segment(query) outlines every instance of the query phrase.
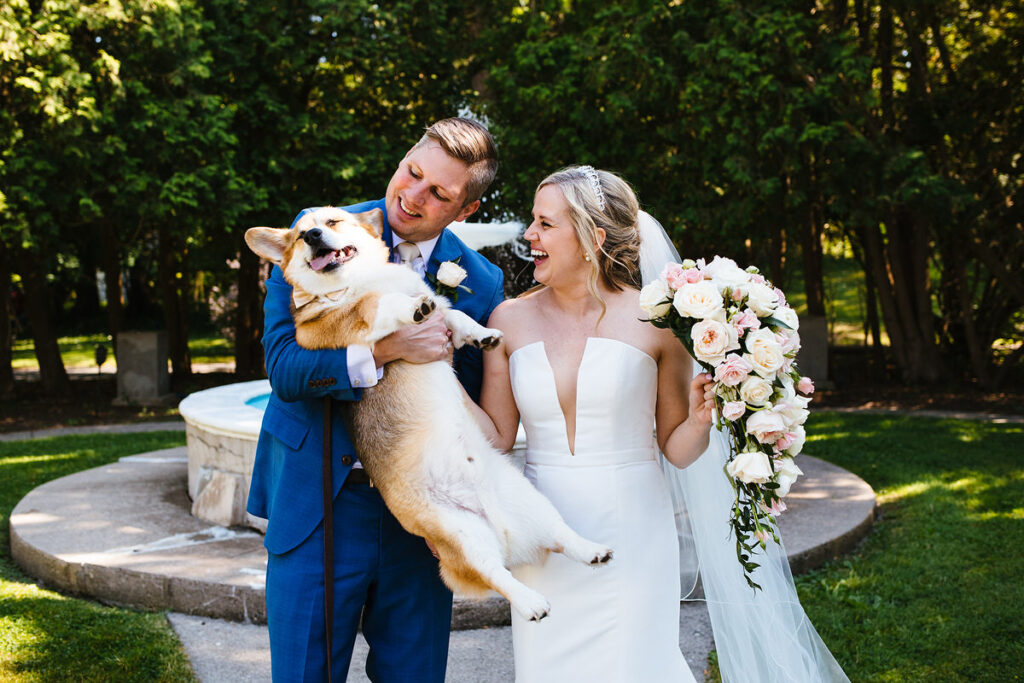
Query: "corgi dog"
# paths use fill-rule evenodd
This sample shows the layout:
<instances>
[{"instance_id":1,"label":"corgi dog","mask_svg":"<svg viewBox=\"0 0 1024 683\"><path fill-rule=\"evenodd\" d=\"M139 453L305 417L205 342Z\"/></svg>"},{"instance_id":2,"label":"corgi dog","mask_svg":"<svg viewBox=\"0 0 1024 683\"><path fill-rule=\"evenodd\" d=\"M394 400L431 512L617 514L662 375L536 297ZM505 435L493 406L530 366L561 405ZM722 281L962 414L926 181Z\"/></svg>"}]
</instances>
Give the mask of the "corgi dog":
<instances>
[{"instance_id":1,"label":"corgi dog","mask_svg":"<svg viewBox=\"0 0 1024 683\"><path fill-rule=\"evenodd\" d=\"M551 608L545 597L515 579L507 567L538 562L551 550L585 564L602 565L612 558L613 550L580 537L502 452L492 446L475 421L451 366L446 361L417 364L399 360L388 364L382 379L351 405L354 444L361 462L385 503L406 530L429 541L439 558L441 577L453 591L480 598L490 589L499 592L524 619L541 620ZM431 315L443 315L456 349L468 343L485 350L501 344L502 332L482 326L433 292L412 268L389 262L389 250L382 240L383 216L379 209L356 215L331 206L306 213L291 229L249 228L244 238L254 253L280 266L293 291L293 314L298 345L310 349L340 348L355 344L370 346L403 326L420 323Z\"/></svg>"}]
</instances>

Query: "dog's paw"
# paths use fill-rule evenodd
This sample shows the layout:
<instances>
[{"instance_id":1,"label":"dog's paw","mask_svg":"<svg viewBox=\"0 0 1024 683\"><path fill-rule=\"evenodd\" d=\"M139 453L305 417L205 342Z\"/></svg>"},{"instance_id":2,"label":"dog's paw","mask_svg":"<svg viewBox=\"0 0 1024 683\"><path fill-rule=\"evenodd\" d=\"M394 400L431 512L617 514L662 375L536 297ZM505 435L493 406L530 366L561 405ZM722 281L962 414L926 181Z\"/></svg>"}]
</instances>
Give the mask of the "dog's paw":
<instances>
[{"instance_id":1,"label":"dog's paw","mask_svg":"<svg viewBox=\"0 0 1024 683\"><path fill-rule=\"evenodd\" d=\"M419 323L426 319L436 308L436 304L433 299L425 295L423 295L416 300L416 306L413 313L413 320L415 323Z\"/></svg>"},{"instance_id":2,"label":"dog's paw","mask_svg":"<svg viewBox=\"0 0 1024 683\"><path fill-rule=\"evenodd\" d=\"M532 595L519 597L512 605L515 610L525 619L529 621L539 621L547 616L550 611L550 605L544 597L537 593L531 591Z\"/></svg>"},{"instance_id":3,"label":"dog's paw","mask_svg":"<svg viewBox=\"0 0 1024 683\"><path fill-rule=\"evenodd\" d=\"M593 555L589 563L592 565L599 565L608 563L613 558L614 552L611 548L603 548Z\"/></svg>"},{"instance_id":4,"label":"dog's paw","mask_svg":"<svg viewBox=\"0 0 1024 683\"><path fill-rule=\"evenodd\" d=\"M503 338L503 333L496 329L484 328L484 334L470 338L469 341L473 346L482 350L490 350L499 346Z\"/></svg>"}]
</instances>

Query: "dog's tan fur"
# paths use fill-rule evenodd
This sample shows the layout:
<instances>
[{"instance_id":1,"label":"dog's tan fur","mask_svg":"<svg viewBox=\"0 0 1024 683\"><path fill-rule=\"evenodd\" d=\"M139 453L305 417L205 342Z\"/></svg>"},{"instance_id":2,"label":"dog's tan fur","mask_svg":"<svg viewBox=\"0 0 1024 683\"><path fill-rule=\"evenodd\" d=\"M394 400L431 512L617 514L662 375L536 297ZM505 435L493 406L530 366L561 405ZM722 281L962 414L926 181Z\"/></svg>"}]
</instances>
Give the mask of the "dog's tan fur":
<instances>
[{"instance_id":1,"label":"dog's tan fur","mask_svg":"<svg viewBox=\"0 0 1024 683\"><path fill-rule=\"evenodd\" d=\"M526 618L541 619L549 610L546 599L514 579L505 567L538 561L549 551L562 552L575 560L597 565L611 559L612 550L581 538L566 525L552 505L487 441L467 408L451 366L441 362L418 364L397 361L389 364L382 380L352 404L353 439L361 462L387 505L406 530L427 539L437 550L443 580L454 590L473 596L497 589ZM468 342L486 350L500 343L501 332L482 327L433 293L411 269L388 262L388 249L380 239L382 224L380 211L356 215L328 207L303 216L291 230L253 228L246 232L246 241L255 252L280 266L293 289L293 314L298 344L309 349L343 348L356 344L369 346L404 325L422 321L435 310L446 317L456 347ZM303 240L319 229L339 266L317 272L311 265L325 248L313 249Z\"/></svg>"}]
</instances>

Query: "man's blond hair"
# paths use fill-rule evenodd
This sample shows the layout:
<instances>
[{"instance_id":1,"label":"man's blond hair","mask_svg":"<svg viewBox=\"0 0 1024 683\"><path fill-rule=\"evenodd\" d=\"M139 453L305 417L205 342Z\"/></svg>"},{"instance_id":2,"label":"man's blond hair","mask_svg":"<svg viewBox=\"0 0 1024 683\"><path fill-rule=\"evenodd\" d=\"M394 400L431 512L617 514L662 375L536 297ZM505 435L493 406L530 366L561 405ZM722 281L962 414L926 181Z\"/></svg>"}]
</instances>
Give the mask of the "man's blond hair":
<instances>
[{"instance_id":1,"label":"man's blond hair","mask_svg":"<svg viewBox=\"0 0 1024 683\"><path fill-rule=\"evenodd\" d=\"M498 165L497 152L494 140L485 126L467 118L453 117L440 120L427 128L423 136L412 149L414 150L430 142L435 142L441 145L447 154L467 165L470 178L467 184L463 207L481 198L495 177Z\"/></svg>"}]
</instances>

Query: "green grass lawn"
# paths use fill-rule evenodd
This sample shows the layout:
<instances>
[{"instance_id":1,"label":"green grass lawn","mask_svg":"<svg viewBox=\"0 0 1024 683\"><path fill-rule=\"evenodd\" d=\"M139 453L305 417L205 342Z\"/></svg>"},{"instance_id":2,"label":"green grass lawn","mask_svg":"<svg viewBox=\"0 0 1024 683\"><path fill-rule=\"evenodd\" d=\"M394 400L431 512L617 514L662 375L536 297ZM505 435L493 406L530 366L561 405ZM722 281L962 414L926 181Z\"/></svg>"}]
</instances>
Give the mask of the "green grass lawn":
<instances>
[{"instance_id":1,"label":"green grass lawn","mask_svg":"<svg viewBox=\"0 0 1024 683\"><path fill-rule=\"evenodd\" d=\"M810 418L806 451L858 474L878 492L882 515L859 550L843 561L797 579L801 600L818 630L852 681L1012 681L1024 674L1024 551L1024 426L920 418L820 413Z\"/></svg>"},{"instance_id":2,"label":"green grass lawn","mask_svg":"<svg viewBox=\"0 0 1024 683\"><path fill-rule=\"evenodd\" d=\"M139 434L76 436L0 443L0 557L0 681L195 681L183 649L164 615L102 606L95 602L67 597L39 587L15 565L10 556L9 518L14 505L33 488L55 478L108 463L126 455L182 445L185 439L183 431Z\"/></svg>"},{"instance_id":3,"label":"green grass lawn","mask_svg":"<svg viewBox=\"0 0 1024 683\"><path fill-rule=\"evenodd\" d=\"M1024 573L1024 426L987 424L967 421L820 412L811 416L807 451L855 472L873 486L880 498L880 518L863 544L848 558L796 579L801 600L820 634L853 681L903 682L908 681L1013 681L1024 671L1024 586L1019 579ZM0 594L0 680L65 680L73 670L75 680L189 680L191 675L181 647L162 615L105 607L38 588L9 560L8 515L18 499L44 481L115 460L118 456L183 444L182 433L80 436L0 444Z\"/></svg>"},{"instance_id":4,"label":"green grass lawn","mask_svg":"<svg viewBox=\"0 0 1024 683\"><path fill-rule=\"evenodd\" d=\"M116 362L113 356L111 338L108 334L94 334L92 335L61 337L58 341L65 368L80 367L96 368L95 353L96 346L102 344L107 348L108 357L102 367L105 372L113 372L116 368ZM223 337L211 335L190 337L189 348L193 363L217 363L234 362L234 349L231 341ZM29 338L15 340L12 350L12 367L16 369L38 369L33 341Z\"/></svg>"}]
</instances>

